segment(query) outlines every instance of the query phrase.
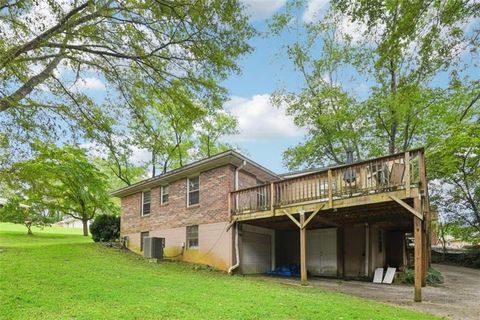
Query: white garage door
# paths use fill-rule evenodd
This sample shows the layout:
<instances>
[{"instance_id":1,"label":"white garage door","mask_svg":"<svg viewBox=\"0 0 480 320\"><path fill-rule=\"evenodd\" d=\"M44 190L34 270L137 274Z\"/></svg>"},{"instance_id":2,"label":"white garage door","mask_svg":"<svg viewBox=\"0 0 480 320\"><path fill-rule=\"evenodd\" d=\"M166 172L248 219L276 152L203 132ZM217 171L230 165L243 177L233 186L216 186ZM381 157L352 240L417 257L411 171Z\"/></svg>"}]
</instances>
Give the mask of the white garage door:
<instances>
[{"instance_id":1,"label":"white garage door","mask_svg":"<svg viewBox=\"0 0 480 320\"><path fill-rule=\"evenodd\" d=\"M271 236L269 235L252 232L244 231L242 235L242 251L241 266L243 274L250 274L265 273L271 270Z\"/></svg>"},{"instance_id":2,"label":"white garage door","mask_svg":"<svg viewBox=\"0 0 480 320\"><path fill-rule=\"evenodd\" d=\"M334 228L327 229L307 230L307 269L312 275L331 276L336 276L337 272L337 230Z\"/></svg>"}]
</instances>

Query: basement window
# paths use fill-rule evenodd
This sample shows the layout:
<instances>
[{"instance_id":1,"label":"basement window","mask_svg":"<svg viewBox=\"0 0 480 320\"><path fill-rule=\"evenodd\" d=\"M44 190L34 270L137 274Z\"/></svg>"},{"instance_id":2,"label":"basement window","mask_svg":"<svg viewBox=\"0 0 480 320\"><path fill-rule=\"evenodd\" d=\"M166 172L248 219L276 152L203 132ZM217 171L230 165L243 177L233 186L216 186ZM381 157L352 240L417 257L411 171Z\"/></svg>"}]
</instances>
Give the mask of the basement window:
<instances>
[{"instance_id":1,"label":"basement window","mask_svg":"<svg viewBox=\"0 0 480 320\"><path fill-rule=\"evenodd\" d=\"M145 238L149 237L149 233L148 231L146 232L141 232L140 237L140 250L143 251L144 244L145 240Z\"/></svg>"},{"instance_id":2,"label":"basement window","mask_svg":"<svg viewBox=\"0 0 480 320\"><path fill-rule=\"evenodd\" d=\"M160 189L161 204L164 205L164 204L168 204L169 200L169 185L165 185L167 186L162 186Z\"/></svg>"},{"instance_id":3,"label":"basement window","mask_svg":"<svg viewBox=\"0 0 480 320\"><path fill-rule=\"evenodd\" d=\"M198 225L194 225L192 226L187 226L186 229L186 235L187 245L187 249L197 249L198 247L199 242L198 239Z\"/></svg>"},{"instance_id":4,"label":"basement window","mask_svg":"<svg viewBox=\"0 0 480 320\"><path fill-rule=\"evenodd\" d=\"M198 205L199 203L199 176L197 176L192 178L188 178L187 185L187 206L191 206Z\"/></svg>"},{"instance_id":5,"label":"basement window","mask_svg":"<svg viewBox=\"0 0 480 320\"><path fill-rule=\"evenodd\" d=\"M141 215L144 216L150 214L151 204L151 192L149 191L145 191L143 192L142 193L142 202Z\"/></svg>"}]
</instances>

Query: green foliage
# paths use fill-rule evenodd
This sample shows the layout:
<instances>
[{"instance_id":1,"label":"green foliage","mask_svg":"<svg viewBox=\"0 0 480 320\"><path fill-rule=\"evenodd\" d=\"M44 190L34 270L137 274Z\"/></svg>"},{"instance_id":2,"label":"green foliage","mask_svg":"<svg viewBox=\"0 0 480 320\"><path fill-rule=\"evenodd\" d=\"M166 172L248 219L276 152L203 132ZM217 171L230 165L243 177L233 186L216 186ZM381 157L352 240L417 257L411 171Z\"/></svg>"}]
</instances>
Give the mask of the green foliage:
<instances>
[{"instance_id":1,"label":"green foliage","mask_svg":"<svg viewBox=\"0 0 480 320\"><path fill-rule=\"evenodd\" d=\"M451 264L456 265L473 268L480 268L480 246L476 245L478 246L473 246L466 248L466 251L461 253L452 253L440 254L432 251L432 262L439 263Z\"/></svg>"},{"instance_id":2,"label":"green foliage","mask_svg":"<svg viewBox=\"0 0 480 320\"><path fill-rule=\"evenodd\" d=\"M128 186L136 179L135 166L131 163L129 146L132 136L142 146L147 146L155 154L161 142L148 141L148 135L137 126L138 114L165 116L165 112L157 113L158 105L173 108L168 114L174 118L175 126L161 127L161 140L166 144L178 145L178 141L172 140L172 131L181 136L191 138L191 132L185 132L195 115L197 104L206 101L219 107L226 98L226 91L220 84L229 74L240 71L235 60L252 50L247 40L255 33L237 0L185 1L130 0L124 1L63 1L61 6L55 1L41 1L27 0L10 2L0 5L0 121L0 138L7 134L9 140L7 152L15 161L29 156L29 143L37 138L45 142L60 141L70 143L83 138L101 146L113 173ZM183 162L192 143L185 141L171 154L160 150L157 158L165 157L174 167ZM91 79L104 82L105 92L98 94L85 87ZM132 132L125 129L131 121L140 132ZM0 150L0 165L4 151Z\"/></svg>"},{"instance_id":3,"label":"green foliage","mask_svg":"<svg viewBox=\"0 0 480 320\"><path fill-rule=\"evenodd\" d=\"M346 319L437 319L434 316L347 295L325 291L319 288L285 285L252 277L238 277L203 269L193 271L192 264L176 262L151 263L134 254L119 250L113 250L92 242L90 238L70 234L73 230L47 228L32 238L11 229L7 230L0 224L0 247L6 250L0 253L0 291L2 295L0 302L1 316L8 320L23 319L47 319L70 318L93 319L156 319L161 318L202 319L282 319L286 318L301 319L329 319L340 313ZM262 303L257 303L260 296Z\"/></svg>"},{"instance_id":4,"label":"green foliage","mask_svg":"<svg viewBox=\"0 0 480 320\"><path fill-rule=\"evenodd\" d=\"M293 115L296 124L308 130L307 140L284 152L285 163L291 168L321 166L344 162L347 147L352 146L357 158L397 152L423 145L431 146L441 142L439 139L454 121L458 121L462 112L477 100L458 99L478 91L478 83L467 78L461 79L462 71L460 53L475 55L478 45L478 28L473 27L472 32L466 32L465 25L471 22L479 13L480 8L476 4L446 5L422 0L410 2L337 0L332 2L329 10L319 19L304 22L301 26L291 22L297 15L297 11L306 9L306 1L293 1L288 2L285 11L276 15L271 21L271 31L277 34L286 29L301 34L301 40L288 45L286 51L293 65L306 82L299 92L288 93L281 90L275 96L277 105L286 104L289 114ZM434 87L431 80L443 73L452 80L448 85ZM477 68L476 63L471 63L468 68Z\"/></svg>"},{"instance_id":5,"label":"green foliage","mask_svg":"<svg viewBox=\"0 0 480 320\"><path fill-rule=\"evenodd\" d=\"M469 121L462 121L460 124L452 126L445 134L445 141L431 152L431 160L429 163L433 177L438 179L440 187L434 190L433 202L437 207L443 219L456 222L461 227L456 229L457 235L464 239L474 240L478 241L480 237L480 124L477 119ZM480 111L477 107L472 119L476 119L480 115Z\"/></svg>"},{"instance_id":6,"label":"green foliage","mask_svg":"<svg viewBox=\"0 0 480 320\"><path fill-rule=\"evenodd\" d=\"M430 268L427 273L426 282L430 285L440 284L444 283L444 278L441 272L433 268ZM415 281L415 273L414 269L408 269L404 271L399 273L399 277L398 280L400 283L413 284Z\"/></svg>"},{"instance_id":7,"label":"green foliage","mask_svg":"<svg viewBox=\"0 0 480 320\"><path fill-rule=\"evenodd\" d=\"M22 224L27 228L27 232L30 236L32 233L32 226L43 227L51 222L52 220L39 204L33 203L26 205L27 201L17 196L12 196L5 205L0 206L0 222L8 222Z\"/></svg>"},{"instance_id":8,"label":"green foliage","mask_svg":"<svg viewBox=\"0 0 480 320\"><path fill-rule=\"evenodd\" d=\"M96 216L94 220L90 226L90 232L92 235L92 239L96 242L104 242L115 241L119 239L120 235L120 217L112 215L101 214Z\"/></svg>"},{"instance_id":9,"label":"green foliage","mask_svg":"<svg viewBox=\"0 0 480 320\"><path fill-rule=\"evenodd\" d=\"M62 148L46 144L38 143L33 146L35 153L34 158L15 163L9 175L9 186L28 199L28 204L40 206L47 209L50 214L58 212L82 220L84 224L84 232L87 233L86 224L88 220L94 218L97 213L114 213L119 210L111 201L107 177L90 162L86 155L85 151L73 146L66 146Z\"/></svg>"}]
</instances>

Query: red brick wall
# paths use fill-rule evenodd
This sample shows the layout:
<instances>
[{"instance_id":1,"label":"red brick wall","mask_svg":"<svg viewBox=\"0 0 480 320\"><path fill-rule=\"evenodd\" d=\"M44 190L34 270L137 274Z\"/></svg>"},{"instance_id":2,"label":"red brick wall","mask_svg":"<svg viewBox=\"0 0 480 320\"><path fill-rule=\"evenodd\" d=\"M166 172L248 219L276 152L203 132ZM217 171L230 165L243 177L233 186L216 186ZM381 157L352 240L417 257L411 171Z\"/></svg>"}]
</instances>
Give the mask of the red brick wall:
<instances>
[{"instance_id":1,"label":"red brick wall","mask_svg":"<svg viewBox=\"0 0 480 320\"><path fill-rule=\"evenodd\" d=\"M240 170L239 173L239 181L238 188L241 189L251 187L257 185L257 180L256 176L246 171L242 170Z\"/></svg>"},{"instance_id":2,"label":"red brick wall","mask_svg":"<svg viewBox=\"0 0 480 320\"><path fill-rule=\"evenodd\" d=\"M141 193L130 195L121 199L122 213L121 233L126 234L163 229L173 228L190 225L199 224L205 224L225 221L229 221L228 208L228 192L234 189L234 166L228 165L200 173L200 202L198 206L186 208L186 188L187 178L170 183L169 192L169 203L165 205L160 205L160 187L151 188L151 211L149 215L142 217L140 213L141 199Z\"/></svg>"}]
</instances>

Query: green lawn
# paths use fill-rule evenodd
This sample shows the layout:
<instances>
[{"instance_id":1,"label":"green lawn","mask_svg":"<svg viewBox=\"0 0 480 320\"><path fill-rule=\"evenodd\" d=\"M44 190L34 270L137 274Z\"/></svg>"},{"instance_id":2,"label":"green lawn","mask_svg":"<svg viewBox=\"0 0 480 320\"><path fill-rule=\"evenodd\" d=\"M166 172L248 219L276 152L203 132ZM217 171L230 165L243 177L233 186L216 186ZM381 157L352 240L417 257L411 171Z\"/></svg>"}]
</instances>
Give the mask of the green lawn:
<instances>
[{"instance_id":1,"label":"green lawn","mask_svg":"<svg viewBox=\"0 0 480 320\"><path fill-rule=\"evenodd\" d=\"M27 236L25 227L9 224L0 224L0 319L150 319L167 318L224 319L228 318L247 319L430 319L435 317L341 294L325 292L317 288L289 286L262 280L238 276L230 276L188 264L171 262L151 263L134 254L104 247L80 235L80 231L54 228L34 229L34 236Z\"/></svg>"}]
</instances>

